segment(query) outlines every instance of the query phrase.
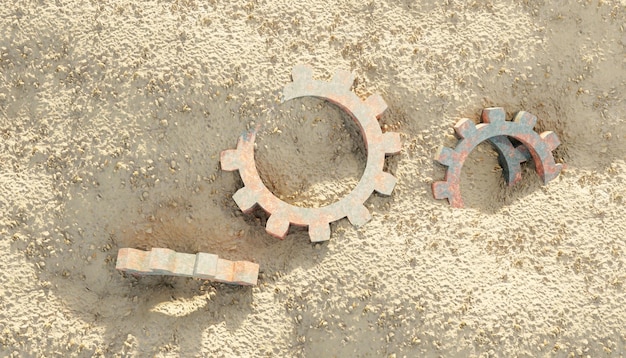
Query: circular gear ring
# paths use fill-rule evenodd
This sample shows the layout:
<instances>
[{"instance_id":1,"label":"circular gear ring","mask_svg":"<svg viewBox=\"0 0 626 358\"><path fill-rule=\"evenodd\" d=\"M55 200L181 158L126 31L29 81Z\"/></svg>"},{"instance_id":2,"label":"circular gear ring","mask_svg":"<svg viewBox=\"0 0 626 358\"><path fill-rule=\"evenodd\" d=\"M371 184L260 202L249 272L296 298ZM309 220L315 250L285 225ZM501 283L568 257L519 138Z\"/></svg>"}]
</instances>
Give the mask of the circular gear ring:
<instances>
[{"instance_id":1,"label":"circular gear ring","mask_svg":"<svg viewBox=\"0 0 626 358\"><path fill-rule=\"evenodd\" d=\"M222 170L229 171L238 170L245 186L238 190L232 197L242 211L249 212L257 204L270 214L266 227L267 233L282 239L286 236L290 224L308 227L311 242L327 241L330 237L330 223L347 216L352 224L358 226L363 225L371 219L371 215L364 203L374 191L389 196L398 180L392 175L383 171L385 154L395 154L401 150L400 134L392 132L383 133L377 120L388 107L379 95L372 95L363 102L356 94L350 91L355 77L348 71L337 71L330 82L312 80L313 71L309 66L297 65L292 70L292 82L284 87L282 102L301 97L311 96L327 100L337 105L351 116L360 128L367 152L367 163L362 176L356 187L346 196L337 202L318 208L307 208L294 206L279 199L264 185L257 170L254 157L255 132L245 134L240 137L236 149L222 151L220 158Z\"/></svg>"},{"instance_id":2,"label":"circular gear ring","mask_svg":"<svg viewBox=\"0 0 626 358\"><path fill-rule=\"evenodd\" d=\"M521 174L519 164L528 158L532 158L537 172L545 184L557 177L562 169L562 165L555 163L552 152L561 142L553 131L544 132L539 135L533 129L537 121L537 117L525 111L518 112L513 121L505 121L506 116L504 108L484 108L481 118L483 123L477 125L467 118L460 120L454 127L456 134L460 139L455 148L441 147L435 159L447 168L444 181L437 181L432 184L432 189L435 199L447 199L453 207L463 207L463 201L461 197L460 184L461 170L465 161L473 149L483 141L488 140L497 148L500 155L500 163L505 162L505 174L510 184L518 181ZM524 145L514 148L507 137L513 137Z\"/></svg>"}]
</instances>

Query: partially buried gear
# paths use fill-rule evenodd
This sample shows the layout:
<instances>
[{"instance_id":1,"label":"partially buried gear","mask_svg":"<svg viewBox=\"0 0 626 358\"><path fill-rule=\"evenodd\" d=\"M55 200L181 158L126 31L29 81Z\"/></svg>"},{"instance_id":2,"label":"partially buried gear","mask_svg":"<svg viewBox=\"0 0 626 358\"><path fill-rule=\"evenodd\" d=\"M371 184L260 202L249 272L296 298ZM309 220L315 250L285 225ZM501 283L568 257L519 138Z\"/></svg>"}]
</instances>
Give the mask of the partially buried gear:
<instances>
[{"instance_id":1,"label":"partially buried gear","mask_svg":"<svg viewBox=\"0 0 626 358\"><path fill-rule=\"evenodd\" d=\"M217 255L208 253L199 253L195 254L181 253L165 248L153 248L149 251L145 251L131 248L120 248L117 255L116 269L136 276L157 275L164 275L197 278L238 285L256 285L259 272L259 264L245 261L232 261L221 259Z\"/></svg>"},{"instance_id":2,"label":"partially buried gear","mask_svg":"<svg viewBox=\"0 0 626 358\"><path fill-rule=\"evenodd\" d=\"M447 167L445 181L437 181L432 184L433 195L437 199L447 199L453 207L464 207L460 189L461 170L465 161L471 152L477 145L486 140L490 140L497 149L500 155L500 162L504 169L507 180L511 185L519 180L521 173L519 163L524 162L528 158L532 158L537 172L545 184L557 177L562 169L562 165L555 163L552 152L561 144L555 132L549 131L538 134L533 130L537 120L536 116L524 111L518 112L513 121L505 121L506 116L504 108L485 108L482 113L482 123L477 125L468 119L463 119L456 124L454 128L457 135L460 139L455 148L442 147L435 158L438 162ZM511 137L521 142L521 146L513 147L507 137Z\"/></svg>"},{"instance_id":3,"label":"partially buried gear","mask_svg":"<svg viewBox=\"0 0 626 358\"><path fill-rule=\"evenodd\" d=\"M257 204L270 215L266 225L266 231L272 235L281 239L286 236L290 224L308 227L310 239L314 242L330 240L330 223L347 216L351 223L358 226L363 225L371 219L371 215L364 203L374 191L386 195L390 195L397 181L393 175L383 171L386 154L395 154L401 150L400 134L392 132L383 133L377 120L388 107L379 95L372 95L363 101L354 93L350 91L355 77L348 71L337 71L330 82L312 80L313 71L309 66L299 65L293 68L292 73L293 82L284 87L282 101L309 96L325 99L337 105L351 116L359 126L367 151L367 163L363 174L357 185L348 195L336 202L320 208L307 208L294 206L279 199L264 185L257 170L254 158L255 132L245 134L240 137L236 149L223 151L220 158L222 169L228 171L238 170L245 186L232 195L241 211L248 212Z\"/></svg>"}]
</instances>

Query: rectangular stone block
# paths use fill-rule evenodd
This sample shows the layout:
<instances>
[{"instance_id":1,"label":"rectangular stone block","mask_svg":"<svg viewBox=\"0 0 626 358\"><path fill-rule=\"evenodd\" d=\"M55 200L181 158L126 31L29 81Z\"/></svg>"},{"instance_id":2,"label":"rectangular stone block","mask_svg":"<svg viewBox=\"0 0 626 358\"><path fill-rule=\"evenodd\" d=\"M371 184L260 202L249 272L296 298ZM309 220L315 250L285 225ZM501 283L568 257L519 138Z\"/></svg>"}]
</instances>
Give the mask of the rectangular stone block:
<instances>
[{"instance_id":1,"label":"rectangular stone block","mask_svg":"<svg viewBox=\"0 0 626 358\"><path fill-rule=\"evenodd\" d=\"M161 274L173 274L176 269L176 252L172 250L164 248L153 248L150 252L149 267L154 273Z\"/></svg>"},{"instance_id":2,"label":"rectangular stone block","mask_svg":"<svg viewBox=\"0 0 626 358\"><path fill-rule=\"evenodd\" d=\"M216 274L214 280L220 282L231 283L233 278L234 262L228 260L220 259L219 258L216 269Z\"/></svg>"},{"instance_id":3,"label":"rectangular stone block","mask_svg":"<svg viewBox=\"0 0 626 358\"><path fill-rule=\"evenodd\" d=\"M217 272L218 256L214 254L204 253L197 253L196 258L193 276L201 279L214 279Z\"/></svg>"},{"instance_id":4,"label":"rectangular stone block","mask_svg":"<svg viewBox=\"0 0 626 358\"><path fill-rule=\"evenodd\" d=\"M180 253L176 253L175 258L175 269L172 274L176 276L191 277L193 276L194 268L195 264L196 256L195 254Z\"/></svg>"},{"instance_id":5,"label":"rectangular stone block","mask_svg":"<svg viewBox=\"0 0 626 358\"><path fill-rule=\"evenodd\" d=\"M129 248L121 248L118 252L116 264L116 269L130 273L137 274L150 274L151 272L149 268L148 261L149 256L150 252Z\"/></svg>"},{"instance_id":6,"label":"rectangular stone block","mask_svg":"<svg viewBox=\"0 0 626 358\"><path fill-rule=\"evenodd\" d=\"M254 263L245 261L238 261L234 263L233 283L241 285L256 285L260 268L259 264Z\"/></svg>"}]
</instances>

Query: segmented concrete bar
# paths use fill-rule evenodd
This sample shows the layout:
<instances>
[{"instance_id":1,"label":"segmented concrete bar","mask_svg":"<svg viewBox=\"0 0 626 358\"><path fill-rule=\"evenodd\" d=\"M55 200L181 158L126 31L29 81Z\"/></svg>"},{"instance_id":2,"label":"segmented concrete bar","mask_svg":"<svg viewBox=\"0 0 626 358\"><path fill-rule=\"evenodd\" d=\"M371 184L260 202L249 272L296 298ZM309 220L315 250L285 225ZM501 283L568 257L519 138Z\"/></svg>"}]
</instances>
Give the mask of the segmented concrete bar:
<instances>
[{"instance_id":1,"label":"segmented concrete bar","mask_svg":"<svg viewBox=\"0 0 626 358\"><path fill-rule=\"evenodd\" d=\"M131 248L120 248L118 253L116 269L137 275L165 275L191 277L238 285L256 285L259 271L259 264L245 261L232 261L221 259L216 255L207 253L200 253L194 254L180 253L164 248L153 248L150 252Z\"/></svg>"}]
</instances>

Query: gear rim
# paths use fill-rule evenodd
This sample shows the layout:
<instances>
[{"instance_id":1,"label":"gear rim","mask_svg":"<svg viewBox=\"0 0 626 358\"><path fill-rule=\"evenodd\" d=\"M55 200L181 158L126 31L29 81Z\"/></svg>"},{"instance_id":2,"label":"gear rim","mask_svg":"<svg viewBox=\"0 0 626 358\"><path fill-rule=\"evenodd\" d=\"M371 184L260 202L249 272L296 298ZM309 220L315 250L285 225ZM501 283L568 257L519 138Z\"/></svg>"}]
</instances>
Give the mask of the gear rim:
<instances>
[{"instance_id":1,"label":"gear rim","mask_svg":"<svg viewBox=\"0 0 626 358\"><path fill-rule=\"evenodd\" d=\"M350 89L354 81L354 76L348 71L337 70L330 82L313 80L313 69L305 65L296 65L292 70L292 82L286 85L283 90L282 102L301 97L317 97L336 104L356 122L360 129L367 153L367 162L361 178L354 189L341 199L331 204L317 208L298 207L285 202L274 195L263 183L256 167L254 153L255 132L243 134L238 140L237 148L223 151L220 156L222 170L229 171L238 170L245 185L232 196L242 212L250 212L257 204L270 215L266 225L266 231L277 238L284 239L288 231L290 225L308 226L310 241L315 242L330 240L330 223L347 217L353 225L360 226L371 220L371 214L364 204L374 191L384 195L390 195L397 181L395 177L383 170L386 155L398 153L401 149L400 133L390 132L383 133L377 120L387 108L385 101L377 94L371 95L364 102Z\"/></svg>"}]
</instances>

